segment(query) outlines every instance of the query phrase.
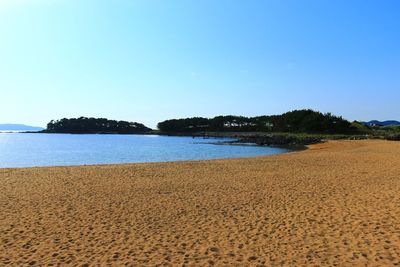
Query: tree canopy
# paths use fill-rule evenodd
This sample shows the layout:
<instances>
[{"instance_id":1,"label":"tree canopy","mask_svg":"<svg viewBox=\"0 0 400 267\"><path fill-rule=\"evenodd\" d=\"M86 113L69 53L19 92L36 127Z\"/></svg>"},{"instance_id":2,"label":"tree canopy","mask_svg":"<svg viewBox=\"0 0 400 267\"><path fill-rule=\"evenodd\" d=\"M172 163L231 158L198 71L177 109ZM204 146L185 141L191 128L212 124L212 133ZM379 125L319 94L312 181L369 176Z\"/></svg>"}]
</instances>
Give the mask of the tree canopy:
<instances>
[{"instance_id":1,"label":"tree canopy","mask_svg":"<svg viewBox=\"0 0 400 267\"><path fill-rule=\"evenodd\" d=\"M309 109L297 110L285 113L281 115L251 117L235 116L218 116L210 119L199 117L167 120L159 123L158 127L161 132L170 133L183 133L206 132L289 132L339 134L353 133L358 130L352 126L350 122L338 116L335 116L330 113L323 114L323 113Z\"/></svg>"},{"instance_id":2,"label":"tree canopy","mask_svg":"<svg viewBox=\"0 0 400 267\"><path fill-rule=\"evenodd\" d=\"M79 134L102 133L130 134L134 134L145 133L151 131L151 129L140 123L123 121L110 120L103 118L93 118L81 117L79 118L73 118L69 119L65 118L55 121L53 120L47 124L47 129L43 132L54 133L68 133Z\"/></svg>"}]
</instances>

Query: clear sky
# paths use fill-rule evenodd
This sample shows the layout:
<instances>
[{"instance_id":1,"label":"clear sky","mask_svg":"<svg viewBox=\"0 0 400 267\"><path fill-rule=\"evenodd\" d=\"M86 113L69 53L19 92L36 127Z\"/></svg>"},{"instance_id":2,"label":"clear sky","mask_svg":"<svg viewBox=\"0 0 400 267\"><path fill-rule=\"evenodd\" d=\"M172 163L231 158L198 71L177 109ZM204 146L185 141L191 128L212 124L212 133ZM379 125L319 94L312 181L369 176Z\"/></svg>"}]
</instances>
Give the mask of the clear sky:
<instances>
[{"instance_id":1,"label":"clear sky","mask_svg":"<svg viewBox=\"0 0 400 267\"><path fill-rule=\"evenodd\" d=\"M153 128L160 121L171 118L233 114L249 116L280 113L299 108L311 108L340 115L350 120L400 119L400 1L396 0L234 0L10 0L0 0L0 123L22 123L44 127L48 121L65 117L91 116L142 122Z\"/></svg>"}]
</instances>

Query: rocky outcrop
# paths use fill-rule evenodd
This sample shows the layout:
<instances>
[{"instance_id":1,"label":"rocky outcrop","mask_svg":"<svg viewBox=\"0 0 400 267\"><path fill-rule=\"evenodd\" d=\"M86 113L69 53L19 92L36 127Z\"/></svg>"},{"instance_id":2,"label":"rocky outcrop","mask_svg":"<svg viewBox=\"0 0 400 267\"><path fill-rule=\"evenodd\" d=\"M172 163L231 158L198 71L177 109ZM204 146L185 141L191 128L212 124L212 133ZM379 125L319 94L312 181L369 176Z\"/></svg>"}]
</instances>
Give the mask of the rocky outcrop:
<instances>
[{"instance_id":1,"label":"rocky outcrop","mask_svg":"<svg viewBox=\"0 0 400 267\"><path fill-rule=\"evenodd\" d=\"M274 135L258 136L250 136L242 137L238 140L234 142L250 143L254 143L258 145L269 146L301 146L319 143L323 140L321 138L313 137L303 137L287 135L278 135L272 134Z\"/></svg>"},{"instance_id":2,"label":"rocky outcrop","mask_svg":"<svg viewBox=\"0 0 400 267\"><path fill-rule=\"evenodd\" d=\"M387 138L387 140L394 141L400 141L400 134L392 134L394 135L389 135Z\"/></svg>"}]
</instances>

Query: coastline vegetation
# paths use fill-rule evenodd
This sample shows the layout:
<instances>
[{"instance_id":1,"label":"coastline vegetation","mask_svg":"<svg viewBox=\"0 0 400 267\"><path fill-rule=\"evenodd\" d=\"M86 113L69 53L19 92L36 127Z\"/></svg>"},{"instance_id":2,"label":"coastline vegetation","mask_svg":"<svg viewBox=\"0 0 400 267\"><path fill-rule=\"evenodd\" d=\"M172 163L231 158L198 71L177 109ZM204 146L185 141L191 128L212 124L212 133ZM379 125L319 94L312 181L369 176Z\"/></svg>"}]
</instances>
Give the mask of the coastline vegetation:
<instances>
[{"instance_id":1,"label":"coastline vegetation","mask_svg":"<svg viewBox=\"0 0 400 267\"><path fill-rule=\"evenodd\" d=\"M400 140L400 126L371 126L358 121L350 122L339 116L335 116L330 113L323 113L309 109L291 111L280 115L250 117L238 116L219 116L212 118L198 117L168 120L158 123L158 130L153 130L142 123L110 120L103 118L88 118L84 117L58 120L49 122L46 129L40 132L45 133L97 134L151 134L185 136L218 137L229 137L237 139L237 142L254 143L260 145L305 145L317 143L323 140L344 139L377 139Z\"/></svg>"},{"instance_id":2,"label":"coastline vegetation","mask_svg":"<svg viewBox=\"0 0 400 267\"><path fill-rule=\"evenodd\" d=\"M297 110L285 113L281 115L251 117L235 116L218 116L210 119L199 117L167 120L159 123L157 128L164 133L185 133L208 132L276 132L293 133L324 134L353 134L358 133L359 129L346 120L341 117L333 115L330 112L325 114L309 109Z\"/></svg>"}]
</instances>

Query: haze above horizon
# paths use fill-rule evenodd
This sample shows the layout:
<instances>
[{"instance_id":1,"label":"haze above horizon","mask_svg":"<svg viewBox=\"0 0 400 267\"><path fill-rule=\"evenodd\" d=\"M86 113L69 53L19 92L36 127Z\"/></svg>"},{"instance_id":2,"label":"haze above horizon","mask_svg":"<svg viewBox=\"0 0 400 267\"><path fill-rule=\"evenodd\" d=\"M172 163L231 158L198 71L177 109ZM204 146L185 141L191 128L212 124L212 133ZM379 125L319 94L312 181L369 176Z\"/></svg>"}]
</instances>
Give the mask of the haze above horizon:
<instances>
[{"instance_id":1,"label":"haze above horizon","mask_svg":"<svg viewBox=\"0 0 400 267\"><path fill-rule=\"evenodd\" d=\"M91 0L0 0L0 88L1 92L0 123L20 123L44 127L51 119L86 116L141 122L151 127L166 119L198 116L211 117L228 114L248 116L278 114L294 109L309 108L342 116L350 120L376 120L400 119L399 101L400 97L400 23L398 17L400 2L394 0L380 1L354 1L282 0L236 1L136 0L97 1Z\"/></svg>"}]
</instances>

